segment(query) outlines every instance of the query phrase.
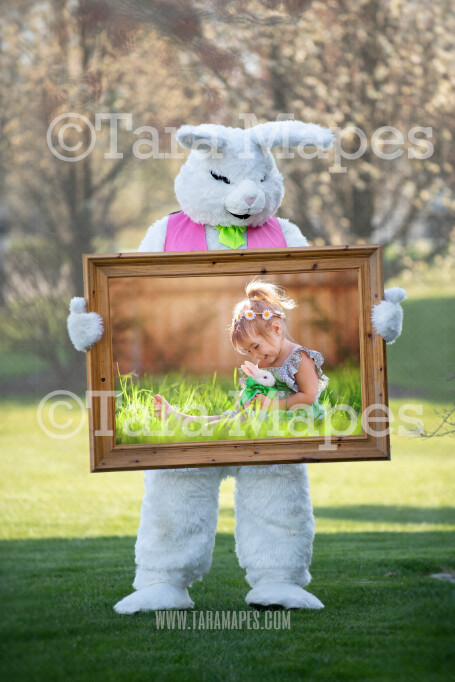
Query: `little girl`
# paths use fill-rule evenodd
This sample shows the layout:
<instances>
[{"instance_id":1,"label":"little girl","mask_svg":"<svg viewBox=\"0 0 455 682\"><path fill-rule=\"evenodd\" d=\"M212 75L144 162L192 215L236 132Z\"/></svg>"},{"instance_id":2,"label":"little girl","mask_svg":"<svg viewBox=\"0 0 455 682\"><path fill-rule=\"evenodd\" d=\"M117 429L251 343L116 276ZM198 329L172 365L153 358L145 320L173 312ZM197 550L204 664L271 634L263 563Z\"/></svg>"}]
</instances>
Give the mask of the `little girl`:
<instances>
[{"instance_id":1,"label":"little girl","mask_svg":"<svg viewBox=\"0 0 455 682\"><path fill-rule=\"evenodd\" d=\"M295 307L295 302L287 297L282 289L276 285L258 280L254 280L246 286L246 297L235 306L233 318L230 328L230 337L233 347L242 354L247 354L256 362L258 367L267 369L275 378L280 389L272 401L264 395L257 395L252 400L260 402L261 409L294 410L298 408L312 409L315 420L321 419L325 413L324 409L318 402L318 397L328 384L328 379L323 373L321 367L325 358L318 352L297 344L291 338L285 322L286 311ZM201 422L201 416L194 417L175 410L159 393L155 398L155 412L159 417L163 411L166 419L171 413L188 421L196 420ZM214 423L235 415L240 406L240 395L234 411L202 418L207 422ZM241 376L240 383L244 390L246 383L246 376ZM242 404L242 410L249 407L252 401L248 401Z\"/></svg>"}]
</instances>

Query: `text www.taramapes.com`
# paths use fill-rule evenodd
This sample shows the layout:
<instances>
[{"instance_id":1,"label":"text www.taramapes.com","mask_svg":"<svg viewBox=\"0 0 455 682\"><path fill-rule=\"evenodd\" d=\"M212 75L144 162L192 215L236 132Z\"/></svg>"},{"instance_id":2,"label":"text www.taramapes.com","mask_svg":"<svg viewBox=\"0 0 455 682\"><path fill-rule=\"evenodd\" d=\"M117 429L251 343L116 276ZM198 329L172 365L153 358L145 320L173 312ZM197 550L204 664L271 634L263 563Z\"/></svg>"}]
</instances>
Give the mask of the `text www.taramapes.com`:
<instances>
[{"instance_id":1,"label":"text www.taramapes.com","mask_svg":"<svg viewBox=\"0 0 455 682\"><path fill-rule=\"evenodd\" d=\"M291 611L273 611L269 610L263 611L200 611L166 610L166 611L155 611L156 629L199 630L229 630L246 629L279 630L291 628Z\"/></svg>"}]
</instances>

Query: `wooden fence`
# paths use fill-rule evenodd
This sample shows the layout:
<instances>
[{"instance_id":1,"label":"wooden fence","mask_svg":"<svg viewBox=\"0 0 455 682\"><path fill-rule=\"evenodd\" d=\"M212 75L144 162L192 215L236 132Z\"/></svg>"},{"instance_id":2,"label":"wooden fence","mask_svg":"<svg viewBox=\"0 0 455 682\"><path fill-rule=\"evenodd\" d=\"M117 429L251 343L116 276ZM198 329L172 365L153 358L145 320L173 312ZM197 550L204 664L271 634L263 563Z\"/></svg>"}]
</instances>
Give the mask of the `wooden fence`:
<instances>
[{"instance_id":1,"label":"wooden fence","mask_svg":"<svg viewBox=\"0 0 455 682\"><path fill-rule=\"evenodd\" d=\"M164 373L172 370L205 373L232 374L234 367L239 367L243 358L232 349L227 330L230 324L234 305L244 297L245 276L219 276L215 277L143 278L122 278L111 281L110 289L114 360L118 364L120 373ZM328 366L338 365L348 359L359 362L359 308L357 275L351 272L278 274L269 280L285 288L287 294L296 300L298 307L290 312L288 326L293 339L300 344L321 351Z\"/></svg>"}]
</instances>

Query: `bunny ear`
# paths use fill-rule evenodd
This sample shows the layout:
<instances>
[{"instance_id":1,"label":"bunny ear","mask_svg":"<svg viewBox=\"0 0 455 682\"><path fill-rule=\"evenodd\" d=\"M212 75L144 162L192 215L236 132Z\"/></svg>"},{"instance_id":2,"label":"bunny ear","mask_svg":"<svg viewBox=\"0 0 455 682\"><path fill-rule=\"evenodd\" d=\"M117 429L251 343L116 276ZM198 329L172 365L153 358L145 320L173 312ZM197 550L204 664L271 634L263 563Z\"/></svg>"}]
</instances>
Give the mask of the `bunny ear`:
<instances>
[{"instance_id":1,"label":"bunny ear","mask_svg":"<svg viewBox=\"0 0 455 682\"><path fill-rule=\"evenodd\" d=\"M252 372L254 372L258 371L258 366L251 362L247 360L245 360L244 363L247 367L249 367Z\"/></svg>"},{"instance_id":2,"label":"bunny ear","mask_svg":"<svg viewBox=\"0 0 455 682\"><path fill-rule=\"evenodd\" d=\"M241 368L243 371L247 376L251 376L251 372L248 367L245 366L247 365L241 365Z\"/></svg>"},{"instance_id":3,"label":"bunny ear","mask_svg":"<svg viewBox=\"0 0 455 682\"><path fill-rule=\"evenodd\" d=\"M246 362L242 365L241 364L241 369L244 371L247 376L252 377L254 376L254 372L252 368L249 366L247 365L251 365L253 364L248 362L248 361L244 361ZM256 369L257 369L254 365L252 366Z\"/></svg>"},{"instance_id":4,"label":"bunny ear","mask_svg":"<svg viewBox=\"0 0 455 682\"><path fill-rule=\"evenodd\" d=\"M182 147L193 150L219 152L225 148L227 143L215 128L215 126L210 129L204 126L196 126L184 125L176 132L176 139Z\"/></svg>"},{"instance_id":5,"label":"bunny ear","mask_svg":"<svg viewBox=\"0 0 455 682\"><path fill-rule=\"evenodd\" d=\"M333 133L328 129L312 123L304 123L300 121L289 120L283 121L269 122L257 125L248 130L252 141L264 149L270 149L277 146L289 147L296 147L300 145L308 145L315 146L319 149L326 150L332 146L334 139Z\"/></svg>"}]
</instances>

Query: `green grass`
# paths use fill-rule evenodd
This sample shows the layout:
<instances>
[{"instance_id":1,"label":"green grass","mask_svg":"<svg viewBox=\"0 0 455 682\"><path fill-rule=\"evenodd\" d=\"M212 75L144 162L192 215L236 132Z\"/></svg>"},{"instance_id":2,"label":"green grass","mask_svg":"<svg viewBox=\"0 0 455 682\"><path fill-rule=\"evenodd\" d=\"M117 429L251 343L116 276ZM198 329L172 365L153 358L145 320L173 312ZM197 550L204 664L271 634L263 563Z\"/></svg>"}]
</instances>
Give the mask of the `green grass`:
<instances>
[{"instance_id":1,"label":"green grass","mask_svg":"<svg viewBox=\"0 0 455 682\"><path fill-rule=\"evenodd\" d=\"M446 254L436 256L434 263L429 265L423 258L428 251L429 244L421 241L420 245L414 243L417 249L407 245L408 253L407 266L400 275L387 280L386 287L399 286L405 288L413 299L432 298L439 298L455 297L455 243L452 241ZM403 248L397 244L387 246L384 252L385 262L392 255Z\"/></svg>"},{"instance_id":2,"label":"green grass","mask_svg":"<svg viewBox=\"0 0 455 682\"><path fill-rule=\"evenodd\" d=\"M28 375L44 370L48 368L48 364L41 359L35 356L31 353L27 354L10 352L11 351L0 351L0 381Z\"/></svg>"},{"instance_id":3,"label":"green grass","mask_svg":"<svg viewBox=\"0 0 455 682\"><path fill-rule=\"evenodd\" d=\"M453 670L454 586L428 577L432 572L455 571L453 490L455 482L454 440L399 437L394 423L391 462L314 465L309 466L317 529L310 588L327 606L322 612L291 612L291 630L156 630L154 613L120 617L111 609L114 602L129 592L134 573L133 556L143 485L141 472L89 474L86 428L70 440L52 441L36 427L35 406L4 402L1 407L4 419L0 440L4 472L0 484L3 523L1 529L2 679L17 680L274 680L280 674L291 680L449 680ZM248 588L234 552L232 478L222 483L220 518L211 573L190 589L197 611L220 610L248 611L244 598ZM422 417L428 431L437 421L432 404L427 402ZM391 401L391 409L397 414L402 401ZM265 624L265 614L259 615L259 624Z\"/></svg>"},{"instance_id":4,"label":"green grass","mask_svg":"<svg viewBox=\"0 0 455 682\"><path fill-rule=\"evenodd\" d=\"M449 378L455 376L455 296L438 299L429 297L415 300L411 298L403 303L404 317L402 335L395 343L387 346L387 368L390 385L404 394L438 402L455 402L455 380Z\"/></svg>"},{"instance_id":5,"label":"green grass","mask_svg":"<svg viewBox=\"0 0 455 682\"><path fill-rule=\"evenodd\" d=\"M455 403L455 379L449 380L455 376L455 271L452 248L452 258L441 259L437 266L429 267L423 260L411 263L412 269L407 269L399 277L388 280L385 287L398 286L404 287L408 293L408 299L402 303L404 314L402 336L393 344L387 346L387 363L389 384L397 396L415 397L442 403Z\"/></svg>"},{"instance_id":6,"label":"green grass","mask_svg":"<svg viewBox=\"0 0 455 682\"><path fill-rule=\"evenodd\" d=\"M327 605L321 612L291 612L291 630L156 630L154 614L116 615L111 605L130 591L134 573L133 555L143 489L142 472L89 474L87 427L69 440L51 440L37 428L35 403L28 398L1 402L0 449L3 467L0 482L1 525L0 534L2 620L0 630L2 679L13 682L70 679L84 682L114 680L274 680L278 678L315 681L445 682L454 678L455 585L428 577L434 572L455 572L455 504L455 438L398 437L399 409L403 403L421 402L424 427L430 432L440 421L435 411L453 401L452 384L440 380L446 372L455 373L453 334L455 291L452 280L443 282L429 275L413 282L404 277L389 283L407 287L410 299L404 303L404 336L387 349L389 382L403 397L389 401L394 415L391 462L320 464L309 465L317 528L310 589ZM233 480L229 478L222 483L217 540L211 572L190 589L197 610L248 610L244 601L248 587L235 555L234 540ZM71 411L77 422L78 409Z\"/></svg>"},{"instance_id":7,"label":"green grass","mask_svg":"<svg viewBox=\"0 0 455 682\"><path fill-rule=\"evenodd\" d=\"M168 374L162 377L143 376L139 379L128 376L119 376L119 388L122 400L116 406L116 441L123 444L140 443L224 440L244 438L289 437L316 435L329 435L335 431L347 433L350 417L344 410L330 411L341 404L351 406L358 416L348 433L362 433L361 418L361 404L360 371L358 367L346 366L327 371L330 377L329 385L321 394L319 402L326 412L327 418L316 419L311 408L290 412L270 410L265 414L254 408L250 412L247 420L242 423L240 415L232 420L225 419L215 424L204 423L203 419L186 424L172 415L167 421L154 415L153 398L155 394L161 394L178 410L189 415L219 415L234 410L236 397L239 388L235 370L232 379L228 377L194 377Z\"/></svg>"}]
</instances>

